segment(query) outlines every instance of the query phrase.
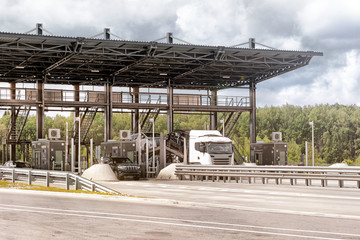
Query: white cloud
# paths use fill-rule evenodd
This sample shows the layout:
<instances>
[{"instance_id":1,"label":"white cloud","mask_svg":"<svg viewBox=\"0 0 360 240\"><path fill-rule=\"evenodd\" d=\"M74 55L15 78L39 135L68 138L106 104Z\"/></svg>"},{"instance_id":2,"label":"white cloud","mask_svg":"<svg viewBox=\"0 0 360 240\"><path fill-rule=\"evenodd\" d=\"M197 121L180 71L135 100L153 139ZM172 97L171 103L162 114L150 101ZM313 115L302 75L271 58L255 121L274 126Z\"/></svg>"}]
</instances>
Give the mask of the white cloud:
<instances>
[{"instance_id":1,"label":"white cloud","mask_svg":"<svg viewBox=\"0 0 360 240\"><path fill-rule=\"evenodd\" d=\"M344 54L344 66L336 68L329 68L328 71L316 78L312 84L308 85L300 85L300 84L283 88L278 92L272 90L259 88L258 94L262 97L257 99L260 101L259 105L279 105L276 103L286 103L296 105L311 105L323 103L327 103L332 104L336 103L345 104L355 104L360 105L360 97L358 93L358 90L360 86L358 79L360 79L360 70L358 66L360 65L360 52L356 50L352 50Z\"/></svg>"}]
</instances>

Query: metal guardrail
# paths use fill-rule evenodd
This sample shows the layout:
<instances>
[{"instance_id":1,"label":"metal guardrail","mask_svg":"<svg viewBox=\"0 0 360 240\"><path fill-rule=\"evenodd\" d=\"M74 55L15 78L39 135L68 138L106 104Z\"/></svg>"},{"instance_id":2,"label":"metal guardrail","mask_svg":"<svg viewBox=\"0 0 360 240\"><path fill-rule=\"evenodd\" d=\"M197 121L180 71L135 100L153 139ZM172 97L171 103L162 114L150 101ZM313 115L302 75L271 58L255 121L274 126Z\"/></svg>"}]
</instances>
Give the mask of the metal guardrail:
<instances>
[{"instance_id":1,"label":"metal guardrail","mask_svg":"<svg viewBox=\"0 0 360 240\"><path fill-rule=\"evenodd\" d=\"M297 184L297 180L305 180L305 185L310 186L312 180L320 180L322 188L328 185L328 180L334 180L338 181L338 187L344 187L344 181L355 181L358 189L360 186L360 167L333 168L329 167L311 167L289 166L215 166L193 165L177 165L175 173L181 181L184 179L205 181L218 181L222 180L225 182L234 180L237 182L241 181L245 179L250 183L260 179L263 184L268 183L268 179L274 179L276 184L282 183L282 180L286 179L290 180L291 185Z\"/></svg>"},{"instance_id":2,"label":"metal guardrail","mask_svg":"<svg viewBox=\"0 0 360 240\"><path fill-rule=\"evenodd\" d=\"M71 184L75 190L79 189L88 191L108 193L118 193L111 189L77 175L69 172L57 171L52 171L29 169L5 168L0 168L0 180L3 179L10 180L14 183L16 181L20 181L25 182L30 185L35 181L42 181L46 187L50 187L50 183L59 183L65 184L66 189L69 191Z\"/></svg>"}]
</instances>

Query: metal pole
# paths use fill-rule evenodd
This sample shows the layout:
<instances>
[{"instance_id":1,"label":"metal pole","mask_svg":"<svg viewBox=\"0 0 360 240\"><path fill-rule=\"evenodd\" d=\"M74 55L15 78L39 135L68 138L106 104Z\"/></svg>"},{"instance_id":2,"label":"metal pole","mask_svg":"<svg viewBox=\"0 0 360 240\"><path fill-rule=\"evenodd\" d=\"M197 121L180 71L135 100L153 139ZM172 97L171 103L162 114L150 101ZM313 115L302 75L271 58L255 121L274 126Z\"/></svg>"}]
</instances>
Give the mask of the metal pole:
<instances>
[{"instance_id":1,"label":"metal pole","mask_svg":"<svg viewBox=\"0 0 360 240\"><path fill-rule=\"evenodd\" d=\"M74 138L71 138L71 151L72 149L71 156L71 172L75 172L75 149Z\"/></svg>"},{"instance_id":2,"label":"metal pole","mask_svg":"<svg viewBox=\"0 0 360 240\"><path fill-rule=\"evenodd\" d=\"M91 138L90 141L90 166L94 165L93 164L93 138Z\"/></svg>"},{"instance_id":3,"label":"metal pole","mask_svg":"<svg viewBox=\"0 0 360 240\"><path fill-rule=\"evenodd\" d=\"M81 145L80 138L81 140L80 135L80 115L78 118L78 132L79 138L78 142L79 140L78 145L78 173L81 174Z\"/></svg>"},{"instance_id":4,"label":"metal pole","mask_svg":"<svg viewBox=\"0 0 360 240\"><path fill-rule=\"evenodd\" d=\"M154 126L155 120L156 119L152 118L152 121L153 125L152 123L153 127L152 125L153 135L152 133L153 137L152 143L153 151L153 160L152 164L153 170L152 168L153 172L155 168L155 156L156 158L155 153L155 141Z\"/></svg>"},{"instance_id":5,"label":"metal pole","mask_svg":"<svg viewBox=\"0 0 360 240\"><path fill-rule=\"evenodd\" d=\"M314 123L313 120L311 126L312 124L312 164L314 167Z\"/></svg>"},{"instance_id":6,"label":"metal pole","mask_svg":"<svg viewBox=\"0 0 360 240\"><path fill-rule=\"evenodd\" d=\"M305 141L305 153L306 165L304 166L308 166L308 143L309 142Z\"/></svg>"},{"instance_id":7,"label":"metal pole","mask_svg":"<svg viewBox=\"0 0 360 240\"><path fill-rule=\"evenodd\" d=\"M66 170L67 172L68 168L68 122L66 122L66 134L65 149L65 164L63 165L64 167L65 168L61 170Z\"/></svg>"}]
</instances>

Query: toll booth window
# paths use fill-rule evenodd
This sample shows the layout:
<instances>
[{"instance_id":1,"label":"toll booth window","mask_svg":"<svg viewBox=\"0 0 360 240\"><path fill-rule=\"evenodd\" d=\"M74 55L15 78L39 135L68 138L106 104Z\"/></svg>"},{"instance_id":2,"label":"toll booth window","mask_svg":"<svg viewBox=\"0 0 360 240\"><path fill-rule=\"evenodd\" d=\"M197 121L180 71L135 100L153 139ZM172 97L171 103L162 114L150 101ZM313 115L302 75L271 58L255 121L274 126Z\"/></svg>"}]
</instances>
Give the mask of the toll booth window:
<instances>
[{"instance_id":1,"label":"toll booth window","mask_svg":"<svg viewBox=\"0 0 360 240\"><path fill-rule=\"evenodd\" d=\"M116 146L112 147L112 155L114 156L118 156L119 155L118 148L119 147Z\"/></svg>"},{"instance_id":2,"label":"toll booth window","mask_svg":"<svg viewBox=\"0 0 360 240\"><path fill-rule=\"evenodd\" d=\"M128 152L127 153L127 158L130 159L131 162L134 162L134 152L130 151Z\"/></svg>"}]
</instances>

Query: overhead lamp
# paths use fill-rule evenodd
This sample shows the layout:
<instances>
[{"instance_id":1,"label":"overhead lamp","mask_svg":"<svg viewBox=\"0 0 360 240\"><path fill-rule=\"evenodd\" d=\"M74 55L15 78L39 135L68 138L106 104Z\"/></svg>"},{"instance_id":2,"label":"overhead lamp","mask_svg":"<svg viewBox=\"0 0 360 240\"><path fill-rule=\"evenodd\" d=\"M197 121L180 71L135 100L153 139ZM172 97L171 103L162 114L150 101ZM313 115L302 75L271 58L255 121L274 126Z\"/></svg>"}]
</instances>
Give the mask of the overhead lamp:
<instances>
[{"instance_id":1,"label":"overhead lamp","mask_svg":"<svg viewBox=\"0 0 360 240\"><path fill-rule=\"evenodd\" d=\"M26 67L24 66L19 65L14 67L17 69L24 69Z\"/></svg>"},{"instance_id":2,"label":"overhead lamp","mask_svg":"<svg viewBox=\"0 0 360 240\"><path fill-rule=\"evenodd\" d=\"M97 69L91 69L91 72L94 73L98 73L100 71Z\"/></svg>"},{"instance_id":3,"label":"overhead lamp","mask_svg":"<svg viewBox=\"0 0 360 240\"><path fill-rule=\"evenodd\" d=\"M167 76L167 73L160 73L160 76Z\"/></svg>"},{"instance_id":4,"label":"overhead lamp","mask_svg":"<svg viewBox=\"0 0 360 240\"><path fill-rule=\"evenodd\" d=\"M231 77L228 75L223 75L222 78L225 79L229 79Z\"/></svg>"}]
</instances>

